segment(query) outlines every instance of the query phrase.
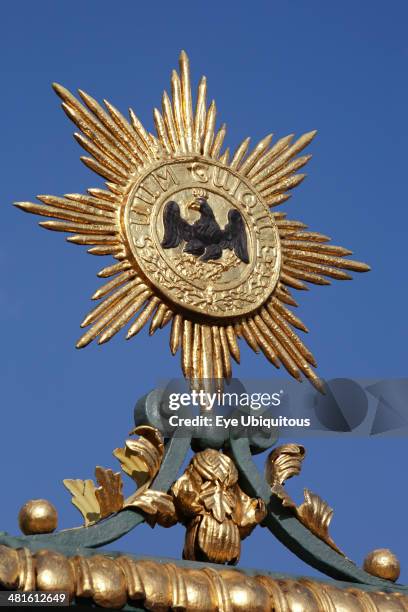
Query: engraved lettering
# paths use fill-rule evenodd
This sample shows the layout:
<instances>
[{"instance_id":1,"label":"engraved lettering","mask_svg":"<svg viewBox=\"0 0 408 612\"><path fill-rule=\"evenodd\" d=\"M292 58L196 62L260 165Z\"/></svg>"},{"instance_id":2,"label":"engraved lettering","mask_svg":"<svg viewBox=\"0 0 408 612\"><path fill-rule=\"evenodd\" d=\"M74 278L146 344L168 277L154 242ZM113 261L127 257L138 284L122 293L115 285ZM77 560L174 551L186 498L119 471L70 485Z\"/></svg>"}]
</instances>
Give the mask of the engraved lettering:
<instances>
[{"instance_id":1,"label":"engraved lettering","mask_svg":"<svg viewBox=\"0 0 408 612\"><path fill-rule=\"evenodd\" d=\"M161 189L165 192L170 188L171 184L175 184L176 186L179 182L176 177L172 170L170 166L164 166L166 167L160 168L153 173L153 175Z\"/></svg>"},{"instance_id":2,"label":"engraved lettering","mask_svg":"<svg viewBox=\"0 0 408 612\"><path fill-rule=\"evenodd\" d=\"M249 206L247 207L252 208L256 206L257 202L257 198L256 198L255 194L252 193L248 191L241 193L240 198L244 205Z\"/></svg>"},{"instance_id":3,"label":"engraved lettering","mask_svg":"<svg viewBox=\"0 0 408 612\"><path fill-rule=\"evenodd\" d=\"M190 171L193 179L198 181L201 182L208 182L208 166L205 165L197 162L191 164L188 168Z\"/></svg>"},{"instance_id":4,"label":"engraved lettering","mask_svg":"<svg viewBox=\"0 0 408 612\"><path fill-rule=\"evenodd\" d=\"M222 188L232 196L235 194L241 181L226 170L216 167L214 167L213 175L212 180L215 187Z\"/></svg>"},{"instance_id":5,"label":"engraved lettering","mask_svg":"<svg viewBox=\"0 0 408 612\"><path fill-rule=\"evenodd\" d=\"M130 220L131 224L150 225L150 216L151 210L145 206L141 207L133 203L130 213Z\"/></svg>"},{"instance_id":6,"label":"engraved lettering","mask_svg":"<svg viewBox=\"0 0 408 612\"><path fill-rule=\"evenodd\" d=\"M260 242L262 245L274 247L275 245L274 235L271 230L271 226L267 226L258 228L259 230L259 238Z\"/></svg>"},{"instance_id":7,"label":"engraved lettering","mask_svg":"<svg viewBox=\"0 0 408 612\"><path fill-rule=\"evenodd\" d=\"M257 254L266 262L264 263L270 264L275 260L275 256L274 249L269 246L263 246L259 248L260 252L260 253Z\"/></svg>"},{"instance_id":8,"label":"engraved lettering","mask_svg":"<svg viewBox=\"0 0 408 612\"><path fill-rule=\"evenodd\" d=\"M135 199L137 198L150 205L154 204L155 200L152 193L146 188L144 184L141 184L135 195Z\"/></svg>"},{"instance_id":9,"label":"engraved lettering","mask_svg":"<svg viewBox=\"0 0 408 612\"><path fill-rule=\"evenodd\" d=\"M264 225L267 225L272 228L273 228L273 224L272 226L271 221L270 215L266 212L262 212L259 216L255 216L254 219L255 222L259 222L265 220L266 220L266 224Z\"/></svg>"},{"instance_id":10,"label":"engraved lettering","mask_svg":"<svg viewBox=\"0 0 408 612\"><path fill-rule=\"evenodd\" d=\"M131 211L142 215L149 216L151 211L152 210L148 207L137 202L133 201L131 207Z\"/></svg>"}]
</instances>

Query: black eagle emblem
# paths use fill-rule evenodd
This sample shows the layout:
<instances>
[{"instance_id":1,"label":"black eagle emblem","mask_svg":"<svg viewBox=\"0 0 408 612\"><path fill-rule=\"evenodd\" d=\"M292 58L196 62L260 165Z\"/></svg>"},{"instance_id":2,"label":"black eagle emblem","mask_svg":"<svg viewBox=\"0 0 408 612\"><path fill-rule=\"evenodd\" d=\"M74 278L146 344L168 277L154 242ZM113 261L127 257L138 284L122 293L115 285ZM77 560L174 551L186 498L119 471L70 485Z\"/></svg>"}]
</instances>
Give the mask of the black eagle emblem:
<instances>
[{"instance_id":1,"label":"black eagle emblem","mask_svg":"<svg viewBox=\"0 0 408 612\"><path fill-rule=\"evenodd\" d=\"M200 218L191 224L182 218L179 205L174 200L166 203L163 214L164 230L164 236L161 246L166 249L177 247L181 243L185 241L184 252L199 257L201 261L217 260L222 257L224 249L233 250L237 257L244 263L249 263L246 229L241 213L235 209L231 209L228 213L228 221L223 230L219 225L209 204L206 197L199 196L188 207L200 212Z\"/></svg>"}]
</instances>

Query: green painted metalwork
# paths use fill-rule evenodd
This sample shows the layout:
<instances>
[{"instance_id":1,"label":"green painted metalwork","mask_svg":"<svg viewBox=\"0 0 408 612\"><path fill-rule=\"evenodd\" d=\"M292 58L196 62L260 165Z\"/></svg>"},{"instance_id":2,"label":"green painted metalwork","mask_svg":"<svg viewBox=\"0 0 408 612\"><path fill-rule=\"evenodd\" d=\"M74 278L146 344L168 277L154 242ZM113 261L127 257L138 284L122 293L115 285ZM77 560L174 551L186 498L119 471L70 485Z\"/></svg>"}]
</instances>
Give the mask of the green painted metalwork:
<instances>
[{"instance_id":1,"label":"green painted metalwork","mask_svg":"<svg viewBox=\"0 0 408 612\"><path fill-rule=\"evenodd\" d=\"M240 484L248 495L263 498L268 507L268 514L262 524L285 546L305 562L335 580L342 581L337 584L343 588L357 584L364 590L408 593L408 586L398 585L372 576L341 555L309 531L288 508L284 508L279 499L271 495L270 488L257 469L252 457L254 453L262 452L276 443L278 436L276 431L272 431L269 436L238 437L230 430L227 439L222 439L223 446L228 453L232 455L240 474ZM95 549L117 540L144 522L144 516L136 511L127 509L92 526L65 530L54 534L15 537L0 531L0 543L14 548L27 547L34 552L46 548L55 550L69 556L77 554L85 555L102 554L114 557L124 553L100 551ZM167 441L165 455L159 472L152 486L153 489L166 492L177 478L191 446L195 451L206 445L220 448L220 439L209 427L201 438L188 436L185 431L182 436L174 435ZM164 391L156 389L139 400L135 409L135 425L145 423L160 428L161 422L160 409ZM170 561L182 566L193 567L220 567L213 564L155 558L156 561ZM278 578L289 578L280 574L254 570L240 570L249 575L261 573ZM138 608L128 606L127 609L137 612ZM129 555L136 559L147 558Z\"/></svg>"},{"instance_id":2,"label":"green painted metalwork","mask_svg":"<svg viewBox=\"0 0 408 612\"><path fill-rule=\"evenodd\" d=\"M37 535L16 537L0 536L0 543L14 547L25 546L33 550L37 543L41 543L41 548L51 548L63 552L69 548L76 548L99 547L115 541L136 527L144 521L144 516L140 513L130 509L119 512L115 515L89 527L82 527L65 530L47 535ZM174 437L166 444L166 451L161 468L151 488L156 490L167 491L171 485L176 479L190 446L190 439L186 437L180 438Z\"/></svg>"},{"instance_id":3,"label":"green painted metalwork","mask_svg":"<svg viewBox=\"0 0 408 612\"><path fill-rule=\"evenodd\" d=\"M334 579L369 585L381 590L390 587L390 582L372 576L341 555L309 531L288 508L284 508L280 502L275 496L271 496L270 488L259 472L252 458L250 446L248 440L244 438L236 438L232 435L230 439L230 446L233 457L240 474L242 488L251 496L261 497L268 505L268 514L263 523L281 543L309 565ZM408 586L395 585L395 590L408 593Z\"/></svg>"}]
</instances>

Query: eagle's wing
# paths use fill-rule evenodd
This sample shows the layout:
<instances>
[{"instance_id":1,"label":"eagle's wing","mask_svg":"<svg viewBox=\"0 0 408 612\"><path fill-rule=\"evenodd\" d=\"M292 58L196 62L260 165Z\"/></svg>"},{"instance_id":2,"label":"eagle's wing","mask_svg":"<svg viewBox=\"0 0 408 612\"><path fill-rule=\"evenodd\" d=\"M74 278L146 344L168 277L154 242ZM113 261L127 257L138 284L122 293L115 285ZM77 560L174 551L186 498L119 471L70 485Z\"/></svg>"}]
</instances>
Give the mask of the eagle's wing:
<instances>
[{"instance_id":1,"label":"eagle's wing","mask_svg":"<svg viewBox=\"0 0 408 612\"><path fill-rule=\"evenodd\" d=\"M163 214L164 232L164 237L161 244L163 248L175 248L184 240L186 241L190 239L192 234L192 228L181 216L179 205L174 201L170 201L166 203Z\"/></svg>"},{"instance_id":2,"label":"eagle's wing","mask_svg":"<svg viewBox=\"0 0 408 612\"><path fill-rule=\"evenodd\" d=\"M228 216L228 222L224 229L224 238L222 242L223 248L233 249L238 258L245 263L249 263L248 249L247 244L247 236L244 222L242 216L238 210L234 209L229 211Z\"/></svg>"}]
</instances>

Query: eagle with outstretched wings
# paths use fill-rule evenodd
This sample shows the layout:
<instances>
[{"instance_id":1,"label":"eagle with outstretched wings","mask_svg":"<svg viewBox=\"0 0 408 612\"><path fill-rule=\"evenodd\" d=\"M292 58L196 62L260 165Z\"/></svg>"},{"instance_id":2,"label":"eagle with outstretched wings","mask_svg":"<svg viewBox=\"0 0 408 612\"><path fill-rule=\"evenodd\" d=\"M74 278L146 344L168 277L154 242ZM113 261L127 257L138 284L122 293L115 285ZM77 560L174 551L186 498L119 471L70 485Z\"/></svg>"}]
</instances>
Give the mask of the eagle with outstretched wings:
<instances>
[{"instance_id":1,"label":"eagle with outstretched wings","mask_svg":"<svg viewBox=\"0 0 408 612\"><path fill-rule=\"evenodd\" d=\"M249 263L246 229L241 213L235 209L231 209L228 213L228 222L222 230L205 196L199 196L189 205L190 209L200 211L200 218L191 224L182 218L179 205L174 201L167 202L163 212L164 236L161 246L166 249L174 248L185 242L183 252L199 257L201 261L217 260L221 258L224 249L233 250L236 256L244 263Z\"/></svg>"}]
</instances>

